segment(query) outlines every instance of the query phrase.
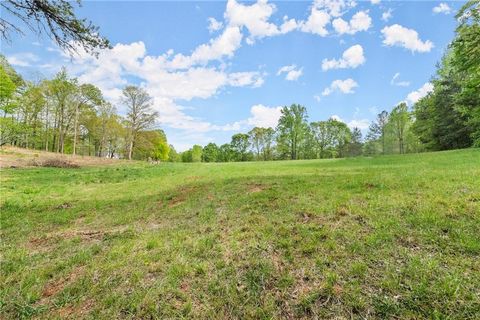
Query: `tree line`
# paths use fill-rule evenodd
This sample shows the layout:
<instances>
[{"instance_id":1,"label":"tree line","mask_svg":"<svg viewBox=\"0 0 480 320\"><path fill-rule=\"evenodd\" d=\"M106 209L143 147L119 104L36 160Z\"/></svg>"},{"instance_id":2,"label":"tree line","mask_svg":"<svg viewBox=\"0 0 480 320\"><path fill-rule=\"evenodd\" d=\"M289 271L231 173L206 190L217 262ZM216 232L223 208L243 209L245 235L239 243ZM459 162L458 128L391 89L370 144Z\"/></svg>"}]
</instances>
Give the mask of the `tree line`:
<instances>
[{"instance_id":1,"label":"tree line","mask_svg":"<svg viewBox=\"0 0 480 320\"><path fill-rule=\"evenodd\" d=\"M0 129L0 145L9 145L67 154L117 158L167 160L170 148L163 130L153 130L158 113L152 109L152 99L144 89L134 86L127 86L123 89L121 102L126 111L125 117L119 115L115 107L104 98L100 89L91 84L80 84L76 78L70 78L64 68L51 79L43 80L37 83L24 80L8 63L4 57L0 56Z\"/></svg>"},{"instance_id":2,"label":"tree line","mask_svg":"<svg viewBox=\"0 0 480 320\"><path fill-rule=\"evenodd\" d=\"M236 133L231 138L231 142L219 146L214 143L210 143L205 146L196 145L184 152L170 156L170 161L199 162L260 161L289 159L293 160L302 159L321 159L392 153L418 152L423 150L418 140L413 134L411 130L413 119L405 103L401 103L389 113L384 111L378 115L377 119L370 127L366 139L362 138L361 130L355 127L351 129L343 122L334 118L323 121L308 122L308 115L306 107L296 104L283 107L281 111L281 115L276 129L256 127L246 133Z\"/></svg>"},{"instance_id":3,"label":"tree line","mask_svg":"<svg viewBox=\"0 0 480 320\"><path fill-rule=\"evenodd\" d=\"M480 1L474 0L466 3L459 11L456 16L458 22L455 37L437 67L437 72L431 82L434 88L431 93L416 103L413 109L415 120L413 130L427 150L443 150L469 147L473 146L480 147Z\"/></svg>"}]
</instances>

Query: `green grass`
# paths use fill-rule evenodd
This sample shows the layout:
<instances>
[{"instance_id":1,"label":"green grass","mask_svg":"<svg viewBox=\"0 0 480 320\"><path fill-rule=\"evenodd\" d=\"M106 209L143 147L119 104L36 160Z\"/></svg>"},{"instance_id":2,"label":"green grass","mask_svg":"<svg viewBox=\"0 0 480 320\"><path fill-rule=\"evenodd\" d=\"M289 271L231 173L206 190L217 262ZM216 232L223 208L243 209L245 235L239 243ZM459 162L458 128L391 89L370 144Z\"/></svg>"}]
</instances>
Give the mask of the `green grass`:
<instances>
[{"instance_id":1,"label":"green grass","mask_svg":"<svg viewBox=\"0 0 480 320\"><path fill-rule=\"evenodd\" d=\"M331 160L289 161L260 163L129 165L75 169L36 168L32 169L6 169L1 172L1 253L0 311L4 318L166 319L171 318L223 319L322 318L480 319L480 149L467 150L413 155Z\"/></svg>"}]
</instances>

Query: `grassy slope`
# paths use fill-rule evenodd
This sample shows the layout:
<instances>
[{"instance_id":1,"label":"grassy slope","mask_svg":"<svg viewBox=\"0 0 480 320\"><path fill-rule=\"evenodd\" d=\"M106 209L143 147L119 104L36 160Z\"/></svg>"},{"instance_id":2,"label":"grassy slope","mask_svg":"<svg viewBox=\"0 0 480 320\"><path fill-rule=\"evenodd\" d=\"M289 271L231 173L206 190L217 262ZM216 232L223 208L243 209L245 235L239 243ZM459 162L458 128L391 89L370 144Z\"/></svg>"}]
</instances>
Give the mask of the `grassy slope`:
<instances>
[{"instance_id":1,"label":"grassy slope","mask_svg":"<svg viewBox=\"0 0 480 320\"><path fill-rule=\"evenodd\" d=\"M71 169L9 169L1 171L1 224L2 248L0 312L4 317L141 318L278 318L347 317L402 318L445 317L461 319L480 319L480 153L479 149L428 154L337 160L253 163L205 164L121 165L114 167Z\"/></svg>"}]
</instances>

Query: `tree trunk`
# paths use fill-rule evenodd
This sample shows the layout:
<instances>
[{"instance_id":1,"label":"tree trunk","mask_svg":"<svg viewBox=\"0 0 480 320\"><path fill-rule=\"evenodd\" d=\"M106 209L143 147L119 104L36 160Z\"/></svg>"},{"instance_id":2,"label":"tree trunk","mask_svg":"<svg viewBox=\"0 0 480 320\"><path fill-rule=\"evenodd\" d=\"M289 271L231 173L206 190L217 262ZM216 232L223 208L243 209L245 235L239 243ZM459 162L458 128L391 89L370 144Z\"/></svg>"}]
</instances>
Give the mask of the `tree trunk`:
<instances>
[{"instance_id":1,"label":"tree trunk","mask_svg":"<svg viewBox=\"0 0 480 320\"><path fill-rule=\"evenodd\" d=\"M133 144L133 136L130 141L128 153L128 160L131 160L132 156Z\"/></svg>"},{"instance_id":2,"label":"tree trunk","mask_svg":"<svg viewBox=\"0 0 480 320\"><path fill-rule=\"evenodd\" d=\"M78 117L78 105L75 110L74 130L73 148L72 154L75 155L76 155L76 151L77 135Z\"/></svg>"}]
</instances>

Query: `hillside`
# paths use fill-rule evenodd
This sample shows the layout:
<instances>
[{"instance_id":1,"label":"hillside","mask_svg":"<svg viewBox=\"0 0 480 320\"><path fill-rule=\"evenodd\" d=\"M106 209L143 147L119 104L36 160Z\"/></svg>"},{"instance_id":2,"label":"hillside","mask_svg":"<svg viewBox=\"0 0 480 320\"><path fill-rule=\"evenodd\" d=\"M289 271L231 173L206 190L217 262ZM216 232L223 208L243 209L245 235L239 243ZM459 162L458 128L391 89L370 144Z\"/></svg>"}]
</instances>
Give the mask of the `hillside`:
<instances>
[{"instance_id":1,"label":"hillside","mask_svg":"<svg viewBox=\"0 0 480 320\"><path fill-rule=\"evenodd\" d=\"M54 162L69 164L72 166L101 166L109 164L119 164L119 160L115 159L103 158L91 156L86 156L66 154L62 154L40 150L36 150L7 146L2 146L0 149L0 168L19 168L41 166L47 163Z\"/></svg>"},{"instance_id":2,"label":"hillside","mask_svg":"<svg viewBox=\"0 0 480 320\"><path fill-rule=\"evenodd\" d=\"M336 318L427 318L480 319L480 148L458 151L378 157L323 160L234 163L164 163L159 165L119 162L113 165L63 169L55 168L1 169L1 234L2 242L0 318L148 319L187 318L201 319Z\"/></svg>"}]
</instances>

